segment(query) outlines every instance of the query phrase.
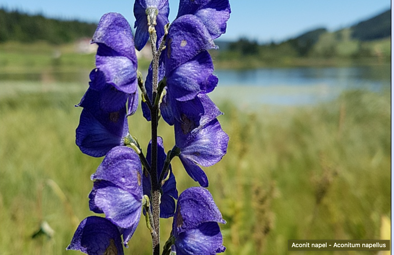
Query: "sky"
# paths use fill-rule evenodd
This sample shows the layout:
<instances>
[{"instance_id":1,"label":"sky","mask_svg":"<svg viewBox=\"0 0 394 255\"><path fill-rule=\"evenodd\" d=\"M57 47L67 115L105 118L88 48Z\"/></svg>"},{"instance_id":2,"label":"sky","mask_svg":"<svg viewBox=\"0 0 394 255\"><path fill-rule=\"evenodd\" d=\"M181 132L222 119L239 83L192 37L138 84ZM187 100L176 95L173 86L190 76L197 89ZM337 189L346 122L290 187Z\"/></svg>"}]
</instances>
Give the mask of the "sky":
<instances>
[{"instance_id":1,"label":"sky","mask_svg":"<svg viewBox=\"0 0 394 255\"><path fill-rule=\"evenodd\" d=\"M355 24L360 21L371 17L390 8L391 4L390 0L230 0L232 12L228 22L226 34L222 35L221 39L235 41L241 37L245 37L263 43L267 43L272 41L279 42L296 36L315 28L324 27L332 31ZM74 19L91 22L98 22L101 16L108 12L119 12L128 20L133 28L135 19L133 13L133 7L134 1L128 0L69 0L65 1L43 0L0 0L0 6L33 14L39 13L51 18ZM170 0L170 22L176 17L179 1Z\"/></svg>"}]
</instances>

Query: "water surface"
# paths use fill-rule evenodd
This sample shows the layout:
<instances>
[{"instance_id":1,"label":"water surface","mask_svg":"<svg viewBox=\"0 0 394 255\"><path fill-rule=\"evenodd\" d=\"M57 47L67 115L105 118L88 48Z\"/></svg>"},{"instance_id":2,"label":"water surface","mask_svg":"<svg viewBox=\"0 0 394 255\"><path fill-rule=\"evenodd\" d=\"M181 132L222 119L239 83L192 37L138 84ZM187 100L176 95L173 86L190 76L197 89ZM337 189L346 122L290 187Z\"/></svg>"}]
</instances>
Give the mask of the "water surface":
<instances>
[{"instance_id":1,"label":"water surface","mask_svg":"<svg viewBox=\"0 0 394 255\"><path fill-rule=\"evenodd\" d=\"M345 90L354 89L363 89L375 91L384 91L389 92L390 86L390 65L379 65L375 66L330 67L308 67L286 68L265 68L249 70L214 70L219 79L219 84L211 96L218 100L223 100L227 99L243 105L263 104L274 105L306 105L313 104L333 99Z\"/></svg>"}]
</instances>

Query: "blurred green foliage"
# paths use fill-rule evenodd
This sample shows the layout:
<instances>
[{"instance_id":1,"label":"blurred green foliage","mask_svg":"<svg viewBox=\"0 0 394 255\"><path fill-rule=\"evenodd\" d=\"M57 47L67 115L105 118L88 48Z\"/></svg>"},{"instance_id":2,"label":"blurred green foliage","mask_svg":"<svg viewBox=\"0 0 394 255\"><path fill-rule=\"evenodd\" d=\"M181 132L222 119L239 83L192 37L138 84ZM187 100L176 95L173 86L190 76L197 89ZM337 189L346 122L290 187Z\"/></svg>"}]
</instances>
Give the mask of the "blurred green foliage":
<instances>
[{"instance_id":1,"label":"blurred green foliage","mask_svg":"<svg viewBox=\"0 0 394 255\"><path fill-rule=\"evenodd\" d=\"M361 91L350 91L343 94L335 101L315 106L273 109L257 106L253 111L243 112L230 102L222 102L218 105L225 114L220 119L223 129L231 136L227 155L216 165L205 169L210 181L209 189L228 224L221 226L227 250L225 254L287 254L287 239L380 239L381 217L390 215L390 94ZM103 159L83 155L75 144L75 129L78 124L81 108L75 108L87 86L65 83L45 85L27 81L23 83L9 82L2 83L4 89L14 90L16 86L32 87L30 91L9 93L0 97L0 161L0 220L2 228L0 232L1 254L81 254L73 251L65 251L80 220L92 214L88 208L88 195L92 187L91 176ZM124 254L150 254L150 234L142 221ZM139 139L140 144L147 144L149 139L148 124L143 118L140 110L129 121L131 133ZM179 192L195 184L185 172L179 160L174 158L173 167ZM172 128L161 121L158 132L164 139L165 148L171 148L174 140ZM32 238L46 221L54 232L52 239L43 235ZM162 221L162 238L163 244L171 231L171 219ZM341 252L319 252L319 254L345 254ZM348 252L347 254L373 254L370 252Z\"/></svg>"}]
</instances>

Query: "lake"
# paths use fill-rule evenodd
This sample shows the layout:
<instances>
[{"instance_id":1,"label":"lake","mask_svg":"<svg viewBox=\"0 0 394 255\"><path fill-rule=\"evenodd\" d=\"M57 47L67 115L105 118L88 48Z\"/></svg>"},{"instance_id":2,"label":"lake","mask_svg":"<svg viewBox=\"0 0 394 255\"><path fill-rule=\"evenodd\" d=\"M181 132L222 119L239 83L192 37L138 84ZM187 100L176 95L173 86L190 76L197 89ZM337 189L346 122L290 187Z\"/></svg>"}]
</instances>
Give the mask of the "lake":
<instances>
[{"instance_id":1,"label":"lake","mask_svg":"<svg viewBox=\"0 0 394 255\"><path fill-rule=\"evenodd\" d=\"M390 65L382 65L339 67L305 67L283 68L264 68L249 70L214 70L219 79L219 85L210 95L214 101L229 100L234 102L243 107L252 107L257 104L279 106L309 105L333 99L346 89L365 89L375 91L390 92ZM85 91L87 86L89 70L82 70L78 72L64 72L59 70L41 73L0 73L0 82L2 86L0 97L17 92L29 92L37 90L47 91L53 89L57 90L78 89Z\"/></svg>"},{"instance_id":2,"label":"lake","mask_svg":"<svg viewBox=\"0 0 394 255\"><path fill-rule=\"evenodd\" d=\"M221 100L228 99L232 101L239 102L245 106L250 106L255 104L280 105L288 106L295 105L308 105L334 99L343 91L351 89L365 89L375 91L390 91L390 77L391 72L390 65L378 65L374 66L331 67L305 67L283 68L265 68L250 70L216 70L215 73L219 79L219 84L211 96L216 100Z\"/></svg>"}]
</instances>

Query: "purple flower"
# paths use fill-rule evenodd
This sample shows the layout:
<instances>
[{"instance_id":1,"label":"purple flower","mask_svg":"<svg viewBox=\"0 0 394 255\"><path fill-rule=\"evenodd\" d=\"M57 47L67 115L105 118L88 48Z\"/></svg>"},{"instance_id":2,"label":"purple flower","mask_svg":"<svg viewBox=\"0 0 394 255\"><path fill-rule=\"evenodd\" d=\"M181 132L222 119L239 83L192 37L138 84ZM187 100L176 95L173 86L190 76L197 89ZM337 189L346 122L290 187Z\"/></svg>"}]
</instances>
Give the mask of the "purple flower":
<instances>
[{"instance_id":1,"label":"purple flower","mask_svg":"<svg viewBox=\"0 0 394 255\"><path fill-rule=\"evenodd\" d=\"M67 250L78 250L87 254L91 255L114 254L123 255L123 249L121 241L121 236L118 228L107 219L95 216L91 216L86 218L81 222L76 231L72 239L71 244L67 248Z\"/></svg>"},{"instance_id":2,"label":"purple flower","mask_svg":"<svg viewBox=\"0 0 394 255\"><path fill-rule=\"evenodd\" d=\"M217 118L202 126L192 129L193 125L189 119L185 116L183 122L175 122L175 139L176 145L181 151L179 157L187 172L192 179L198 182L201 186L206 187L208 186L208 179L204 172L197 164L206 167L211 166L220 161L222 157L226 154L229 136L222 130Z\"/></svg>"},{"instance_id":3,"label":"purple flower","mask_svg":"<svg viewBox=\"0 0 394 255\"><path fill-rule=\"evenodd\" d=\"M213 74L214 67L210 56L207 50L214 47L213 41L207 36L207 32L204 26L197 18L192 15L186 15L173 22L168 35L167 46L164 63L167 88L167 93L162 103L161 109L163 118L172 126L175 120L180 121L184 113L192 111L201 116L205 110L218 112L217 107L208 99L197 98L197 96L211 92L216 86L218 81L217 77Z\"/></svg>"},{"instance_id":4,"label":"purple flower","mask_svg":"<svg viewBox=\"0 0 394 255\"><path fill-rule=\"evenodd\" d=\"M143 192L142 191L142 169L139 157L133 149L123 146L118 146L109 151L101 164L91 178L94 182L94 186L89 196L89 206L92 211L98 213L105 213L107 219L117 226L121 227L125 246L137 228L141 213Z\"/></svg>"},{"instance_id":5,"label":"purple flower","mask_svg":"<svg viewBox=\"0 0 394 255\"><path fill-rule=\"evenodd\" d=\"M99 157L103 156L111 149L116 146L123 145L123 140L128 132L128 124L126 116L126 102L129 97L129 102L133 99L123 93L116 90L110 85L106 84L102 73L95 70L91 74L92 81L89 88L78 105L84 108L81 114L79 125L76 130L76 143L83 153L95 157Z\"/></svg>"},{"instance_id":6,"label":"purple flower","mask_svg":"<svg viewBox=\"0 0 394 255\"><path fill-rule=\"evenodd\" d=\"M96 58L96 67L105 74L106 83L110 84L118 90L128 94L133 94L137 93L137 77L136 73L137 67L137 59L134 46L132 31L128 22L121 14L115 13L107 13L102 17L94 34L92 39L92 43L98 43L98 48Z\"/></svg>"},{"instance_id":7,"label":"purple flower","mask_svg":"<svg viewBox=\"0 0 394 255\"><path fill-rule=\"evenodd\" d=\"M226 223L221 214L208 190L200 187L193 187L188 189L187 189L179 196L176 213L174 217L172 233L175 239L174 247L176 251L177 255L190 255L194 254L209 255L224 252L225 248L222 244L222 237L218 223L226 224Z\"/></svg>"},{"instance_id":8,"label":"purple flower","mask_svg":"<svg viewBox=\"0 0 394 255\"><path fill-rule=\"evenodd\" d=\"M150 13L156 15L156 26L155 26L157 37L157 43L164 34L164 26L169 23L168 17L169 13L169 7L168 0L136 0L134 6L134 15L136 19L134 27L136 28L135 41L136 49L140 50L144 47L148 40L149 36L147 15ZM154 15L149 17L154 18Z\"/></svg>"},{"instance_id":9,"label":"purple flower","mask_svg":"<svg viewBox=\"0 0 394 255\"><path fill-rule=\"evenodd\" d=\"M174 216L175 208L175 201L178 197L178 192L176 188L176 183L174 175L173 176L171 164L169 168L170 174L169 178L162 187L161 201L160 206L160 218L168 218ZM166 159L166 154L164 150L162 137L158 137L157 142L158 140L157 169L157 179L158 179L162 171L163 166ZM150 177L144 175L143 182L143 190L145 195L148 195L148 197L151 197L151 184ZM148 162L151 162L151 141L148 146L147 153L146 157Z\"/></svg>"},{"instance_id":10,"label":"purple flower","mask_svg":"<svg viewBox=\"0 0 394 255\"><path fill-rule=\"evenodd\" d=\"M193 1L187 0L180 0L178 14L177 18L188 14L192 14L198 17L206 27L210 34L212 39L216 39L222 34L226 32L226 23L230 16L231 11L230 7L229 0L197 0Z\"/></svg>"},{"instance_id":11,"label":"purple flower","mask_svg":"<svg viewBox=\"0 0 394 255\"><path fill-rule=\"evenodd\" d=\"M161 55L158 79L166 78L166 82L167 94L165 99L166 109L162 108L163 118L172 126L174 118L179 120L181 116L176 109L178 105L177 101L181 102L194 99L198 94L211 92L216 86L218 81L217 77L213 73L214 67L210 56L207 50L215 47L214 43L210 37L204 25L194 15L185 15L175 20L169 30L166 43L166 48ZM150 66L146 80L146 89L149 99L152 100L152 68ZM142 107L144 117L149 121L150 119L150 112L147 106L143 102ZM169 114L177 114L175 117Z\"/></svg>"}]
</instances>

